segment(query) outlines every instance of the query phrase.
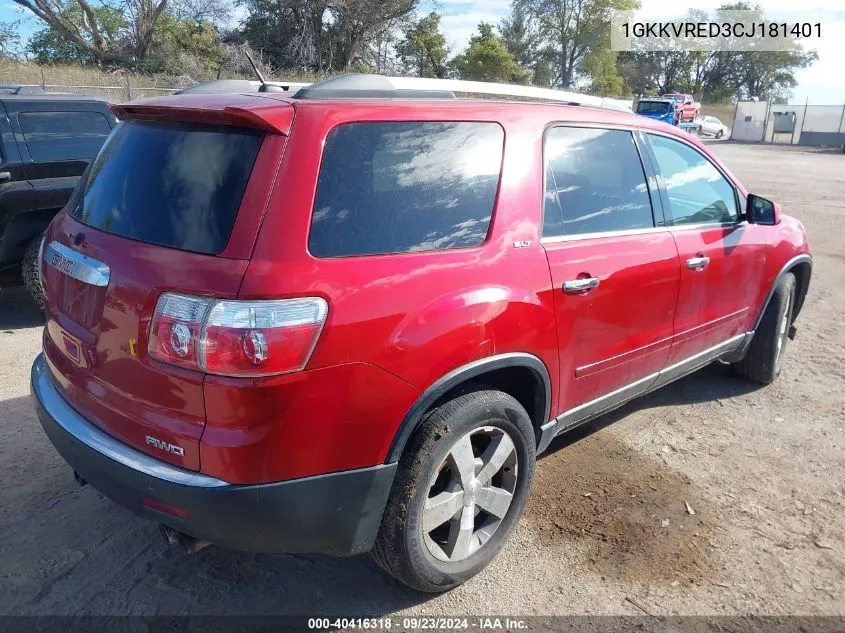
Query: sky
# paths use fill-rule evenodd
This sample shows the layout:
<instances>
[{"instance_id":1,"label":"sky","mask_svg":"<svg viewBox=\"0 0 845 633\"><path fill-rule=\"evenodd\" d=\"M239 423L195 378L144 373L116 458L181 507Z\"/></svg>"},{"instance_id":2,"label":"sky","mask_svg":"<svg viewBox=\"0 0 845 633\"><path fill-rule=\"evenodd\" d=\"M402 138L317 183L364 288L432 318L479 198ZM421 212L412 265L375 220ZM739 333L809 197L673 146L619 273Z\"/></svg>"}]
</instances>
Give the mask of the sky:
<instances>
[{"instance_id":1,"label":"sky","mask_svg":"<svg viewBox=\"0 0 845 633\"><path fill-rule=\"evenodd\" d=\"M791 22L822 22L821 38L812 38L805 41L806 47L817 50L820 59L809 68L800 70L796 75L798 86L793 92L792 103L802 103L808 99L811 104L824 105L845 104L845 72L841 69L845 58L845 2L841 0L800 0L801 12L795 13L796 0L756 0L769 18ZM509 13L511 0L437 0L436 8L441 15L441 25L453 54L462 51L481 20L495 25ZM673 18L684 14L690 8L713 10L727 0L640 0L641 8L635 15L639 19ZM9 0L0 0L0 21L14 21L22 18L21 33L25 39L38 27L37 21ZM420 11L426 13L436 7L431 0L422 0ZM667 14L667 5L673 13Z\"/></svg>"}]
</instances>

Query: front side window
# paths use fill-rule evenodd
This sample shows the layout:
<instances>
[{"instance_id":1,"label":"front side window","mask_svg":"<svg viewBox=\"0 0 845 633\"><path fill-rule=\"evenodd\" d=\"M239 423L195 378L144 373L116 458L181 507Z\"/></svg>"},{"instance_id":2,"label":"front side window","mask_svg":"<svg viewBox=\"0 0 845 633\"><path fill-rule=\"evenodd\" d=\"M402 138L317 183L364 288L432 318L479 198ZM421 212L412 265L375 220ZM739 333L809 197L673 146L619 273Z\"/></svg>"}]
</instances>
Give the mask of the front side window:
<instances>
[{"instance_id":1,"label":"front side window","mask_svg":"<svg viewBox=\"0 0 845 633\"><path fill-rule=\"evenodd\" d=\"M710 161L699 152L686 144L663 136L649 135L650 141L667 195L672 224L727 223L737 221L739 216L734 187Z\"/></svg>"},{"instance_id":2,"label":"front side window","mask_svg":"<svg viewBox=\"0 0 845 633\"><path fill-rule=\"evenodd\" d=\"M373 122L347 124L334 129L327 138L320 170L309 238L309 250L314 256L326 258L428 251L478 246L486 239L498 188L503 153L504 131L497 123L443 122Z\"/></svg>"},{"instance_id":3,"label":"front side window","mask_svg":"<svg viewBox=\"0 0 845 633\"><path fill-rule=\"evenodd\" d=\"M649 228L654 226L652 208L644 171L631 131L570 127L555 127L548 132L545 142L546 183L543 236L548 237Z\"/></svg>"}]
</instances>

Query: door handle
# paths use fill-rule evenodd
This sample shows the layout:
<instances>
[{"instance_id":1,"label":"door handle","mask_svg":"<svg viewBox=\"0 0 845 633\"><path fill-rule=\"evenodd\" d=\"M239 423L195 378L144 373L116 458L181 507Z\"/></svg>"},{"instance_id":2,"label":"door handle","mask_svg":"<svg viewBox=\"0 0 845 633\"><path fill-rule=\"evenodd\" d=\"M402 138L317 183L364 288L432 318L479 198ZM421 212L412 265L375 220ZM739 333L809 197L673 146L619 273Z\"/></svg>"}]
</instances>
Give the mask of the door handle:
<instances>
[{"instance_id":1,"label":"door handle","mask_svg":"<svg viewBox=\"0 0 845 633\"><path fill-rule=\"evenodd\" d=\"M697 256L686 260L687 267L691 270L702 270L707 267L710 262L710 258L706 256Z\"/></svg>"},{"instance_id":2,"label":"door handle","mask_svg":"<svg viewBox=\"0 0 845 633\"><path fill-rule=\"evenodd\" d=\"M583 292L589 291L599 286L600 281L599 278L593 277L589 277L585 278L580 278L564 282L563 289L566 294L579 294Z\"/></svg>"}]
</instances>

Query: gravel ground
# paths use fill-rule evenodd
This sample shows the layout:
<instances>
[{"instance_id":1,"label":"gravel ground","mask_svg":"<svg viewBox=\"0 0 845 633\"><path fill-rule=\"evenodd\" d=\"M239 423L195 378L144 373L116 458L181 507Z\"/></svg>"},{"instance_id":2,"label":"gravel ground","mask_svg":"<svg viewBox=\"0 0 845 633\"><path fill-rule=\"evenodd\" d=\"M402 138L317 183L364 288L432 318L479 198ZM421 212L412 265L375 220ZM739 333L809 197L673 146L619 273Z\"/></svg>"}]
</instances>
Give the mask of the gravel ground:
<instances>
[{"instance_id":1,"label":"gravel ground","mask_svg":"<svg viewBox=\"0 0 845 633\"><path fill-rule=\"evenodd\" d=\"M371 615L397 612L454 615L473 613L521 614L641 614L640 607L656 614L845 614L845 319L845 156L831 152L718 143L717 152L753 191L782 202L786 211L802 219L809 233L815 257L814 281L782 374L777 383L764 389L732 377L718 367L708 368L634 403L561 440L540 461L530 505L510 543L487 570L461 588L437 597L414 594L381 574L367 557L348 559L242 554L209 548L189 558L164 545L154 525L138 519L89 488L76 488L70 471L48 443L34 415L28 395L29 366L40 348L41 318L18 287L0 292L0 576L0 614L252 614ZM695 509L694 517L685 512L685 502Z\"/></svg>"}]
</instances>

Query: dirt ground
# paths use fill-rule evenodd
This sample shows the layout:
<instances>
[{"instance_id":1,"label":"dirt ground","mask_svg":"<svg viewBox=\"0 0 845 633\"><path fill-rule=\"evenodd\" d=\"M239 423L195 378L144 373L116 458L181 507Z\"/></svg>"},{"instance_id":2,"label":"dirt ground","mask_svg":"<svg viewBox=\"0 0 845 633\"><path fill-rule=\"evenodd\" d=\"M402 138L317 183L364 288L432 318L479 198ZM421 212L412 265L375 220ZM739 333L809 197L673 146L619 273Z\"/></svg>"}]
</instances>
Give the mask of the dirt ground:
<instances>
[{"instance_id":1,"label":"dirt ground","mask_svg":"<svg viewBox=\"0 0 845 633\"><path fill-rule=\"evenodd\" d=\"M811 289L780 379L767 389L736 379L719 367L708 368L628 406L557 442L540 461L530 505L510 543L487 570L457 590L435 597L414 593L382 575L367 557L344 559L243 554L209 548L189 558L164 544L155 527L72 481L70 470L52 448L35 418L28 395L29 366L39 350L40 317L19 289L5 289L0 294L0 614L246 614L373 615L400 612L450 616L472 614L642 614L641 608L656 614L845 614L845 215L845 157L841 153L719 143L716 151L753 191L782 202L786 211L802 219L809 233L816 262Z\"/></svg>"}]
</instances>

